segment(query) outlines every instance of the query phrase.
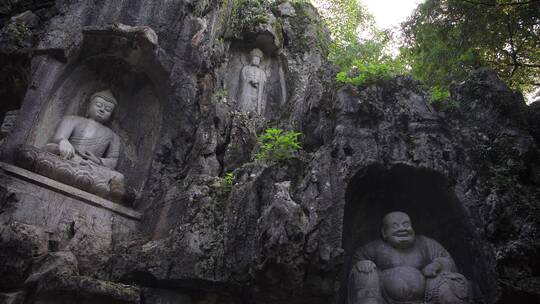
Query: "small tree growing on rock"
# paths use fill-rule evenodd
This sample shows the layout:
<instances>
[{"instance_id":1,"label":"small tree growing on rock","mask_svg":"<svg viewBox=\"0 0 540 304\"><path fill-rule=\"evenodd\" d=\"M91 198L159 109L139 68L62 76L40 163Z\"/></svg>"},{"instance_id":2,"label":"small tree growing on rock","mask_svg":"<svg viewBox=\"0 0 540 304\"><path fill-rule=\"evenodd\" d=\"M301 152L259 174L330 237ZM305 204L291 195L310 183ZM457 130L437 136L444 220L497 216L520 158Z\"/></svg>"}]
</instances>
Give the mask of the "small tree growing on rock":
<instances>
[{"instance_id":1,"label":"small tree growing on rock","mask_svg":"<svg viewBox=\"0 0 540 304\"><path fill-rule=\"evenodd\" d=\"M260 151L255 156L255 160L283 161L293 157L294 153L302 149L301 145L298 139L301 133L290 131L286 131L276 128L266 129L258 138L258 144Z\"/></svg>"}]
</instances>

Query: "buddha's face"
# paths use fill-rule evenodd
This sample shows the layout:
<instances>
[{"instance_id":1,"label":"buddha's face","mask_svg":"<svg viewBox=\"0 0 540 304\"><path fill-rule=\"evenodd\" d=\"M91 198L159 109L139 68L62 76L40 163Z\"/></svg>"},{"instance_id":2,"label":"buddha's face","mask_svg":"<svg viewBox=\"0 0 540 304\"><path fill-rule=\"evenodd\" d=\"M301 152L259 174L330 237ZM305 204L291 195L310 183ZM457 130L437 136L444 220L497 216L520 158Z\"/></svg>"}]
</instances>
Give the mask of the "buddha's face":
<instances>
[{"instance_id":1,"label":"buddha's face","mask_svg":"<svg viewBox=\"0 0 540 304\"><path fill-rule=\"evenodd\" d=\"M411 221L408 215L402 212L392 212L383 217L383 222L382 233L383 239L395 248L399 248L401 249L411 247L414 243L415 239L415 235L414 231L412 227Z\"/></svg>"},{"instance_id":2,"label":"buddha's face","mask_svg":"<svg viewBox=\"0 0 540 304\"><path fill-rule=\"evenodd\" d=\"M257 56L252 56L252 65L257 66L259 66L261 61L261 58Z\"/></svg>"},{"instance_id":3,"label":"buddha's face","mask_svg":"<svg viewBox=\"0 0 540 304\"><path fill-rule=\"evenodd\" d=\"M88 110L88 116L92 119L101 123L107 122L111 117L113 113L115 106L114 104L102 98L103 97L95 96L91 101Z\"/></svg>"}]
</instances>

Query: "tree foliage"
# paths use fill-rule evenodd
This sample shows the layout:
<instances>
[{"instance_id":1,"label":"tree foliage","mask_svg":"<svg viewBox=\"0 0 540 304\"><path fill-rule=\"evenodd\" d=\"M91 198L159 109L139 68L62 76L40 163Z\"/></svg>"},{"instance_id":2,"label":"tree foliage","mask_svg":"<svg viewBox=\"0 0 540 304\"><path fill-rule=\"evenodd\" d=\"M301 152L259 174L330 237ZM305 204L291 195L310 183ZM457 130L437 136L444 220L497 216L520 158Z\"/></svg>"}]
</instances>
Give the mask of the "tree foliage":
<instances>
[{"instance_id":1,"label":"tree foliage","mask_svg":"<svg viewBox=\"0 0 540 304\"><path fill-rule=\"evenodd\" d=\"M233 172L229 172L225 174L223 178L223 186L226 190L230 191L233 185L236 178L236 176Z\"/></svg>"},{"instance_id":2,"label":"tree foliage","mask_svg":"<svg viewBox=\"0 0 540 304\"><path fill-rule=\"evenodd\" d=\"M390 31L382 31L377 27L373 17L359 0L324 0L319 6L319 11L331 33L333 41L330 47L329 59L340 67L341 71L337 76L337 82L358 85L381 79L386 79L404 72L404 66L400 60L393 57L388 51L388 46L392 38ZM354 67L356 73L351 74L350 70Z\"/></svg>"},{"instance_id":3,"label":"tree foliage","mask_svg":"<svg viewBox=\"0 0 540 304\"><path fill-rule=\"evenodd\" d=\"M331 49L330 59L339 64L339 65L348 64L340 61L344 59L341 55L348 51L352 51L361 44L359 37L360 33L369 38L379 38L373 17L369 13L365 7L360 4L357 0L327 0L319 5L319 11L327 27L330 31L332 36L333 42ZM380 41L373 39L365 46L367 54L371 55L379 51Z\"/></svg>"},{"instance_id":4,"label":"tree foliage","mask_svg":"<svg viewBox=\"0 0 540 304\"><path fill-rule=\"evenodd\" d=\"M353 67L348 70L340 71L336 76L337 83L349 84L357 86L360 85L368 84L379 81L388 80L402 72L404 68L398 60L393 60L389 62L372 62L367 64L361 59L356 59L352 61Z\"/></svg>"},{"instance_id":5,"label":"tree foliage","mask_svg":"<svg viewBox=\"0 0 540 304\"><path fill-rule=\"evenodd\" d=\"M301 145L298 139L301 133L289 131L285 131L281 129L271 128L266 130L258 137L258 143L260 151L256 154L255 159L258 160L283 161L292 157L294 153L302 149Z\"/></svg>"},{"instance_id":6,"label":"tree foliage","mask_svg":"<svg viewBox=\"0 0 540 304\"><path fill-rule=\"evenodd\" d=\"M472 69L482 66L490 67L513 88L529 91L540 85L540 0L427 0L419 6L407 22L403 24L406 47L405 54L411 64L413 76L432 86L445 87L453 80L460 80Z\"/></svg>"}]
</instances>

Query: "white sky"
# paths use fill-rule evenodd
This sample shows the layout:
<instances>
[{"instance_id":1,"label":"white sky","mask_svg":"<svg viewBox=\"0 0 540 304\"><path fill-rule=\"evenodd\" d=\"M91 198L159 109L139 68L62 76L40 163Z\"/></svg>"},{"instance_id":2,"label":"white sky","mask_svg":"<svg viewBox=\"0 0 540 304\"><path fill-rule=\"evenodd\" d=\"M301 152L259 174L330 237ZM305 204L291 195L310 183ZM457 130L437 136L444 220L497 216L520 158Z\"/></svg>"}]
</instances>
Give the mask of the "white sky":
<instances>
[{"instance_id":1,"label":"white sky","mask_svg":"<svg viewBox=\"0 0 540 304\"><path fill-rule=\"evenodd\" d=\"M357 0L362 4L372 13L378 25L381 29L386 29L399 26L400 23L406 20L408 16L410 16L419 3L423 2L425 0ZM317 7L323 7L329 4L324 0L310 0Z\"/></svg>"},{"instance_id":2,"label":"white sky","mask_svg":"<svg viewBox=\"0 0 540 304\"><path fill-rule=\"evenodd\" d=\"M407 17L412 14L412 11L424 0L361 0L361 4L362 2L374 16L377 23L381 28L385 29L390 28L394 26L399 26L400 23L406 20Z\"/></svg>"},{"instance_id":3,"label":"white sky","mask_svg":"<svg viewBox=\"0 0 540 304\"><path fill-rule=\"evenodd\" d=\"M399 54L399 42L398 42L400 35L400 23L404 22L413 12L413 10L421 3L425 0L357 0L368 9L368 10L373 16L377 24L380 29L391 29L397 39L394 44L390 43L388 51L392 54L395 55ZM317 7L324 7L328 5L327 1L323 0L310 0ZM367 32L359 34L361 38L366 38Z\"/></svg>"}]
</instances>

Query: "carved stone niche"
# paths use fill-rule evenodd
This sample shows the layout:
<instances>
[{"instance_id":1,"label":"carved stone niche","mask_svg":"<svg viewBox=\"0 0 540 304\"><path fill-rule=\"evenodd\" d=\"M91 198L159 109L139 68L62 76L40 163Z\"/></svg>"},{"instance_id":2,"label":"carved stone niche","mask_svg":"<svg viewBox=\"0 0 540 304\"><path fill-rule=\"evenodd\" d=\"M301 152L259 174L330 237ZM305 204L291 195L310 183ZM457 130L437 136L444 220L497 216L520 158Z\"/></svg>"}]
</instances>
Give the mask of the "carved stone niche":
<instances>
[{"instance_id":1,"label":"carved stone niche","mask_svg":"<svg viewBox=\"0 0 540 304\"><path fill-rule=\"evenodd\" d=\"M225 79L224 88L227 92L229 102L234 102L236 109L250 115L257 115L268 119L276 116L286 101L286 92L285 75L280 57L274 53L264 52L267 48L262 45L255 43L232 43L230 55L230 59L221 69L225 75ZM253 61L254 57L260 57L260 63L256 64ZM260 89L260 99L255 96ZM256 78L255 84L249 77Z\"/></svg>"},{"instance_id":2,"label":"carved stone niche","mask_svg":"<svg viewBox=\"0 0 540 304\"><path fill-rule=\"evenodd\" d=\"M17 164L30 170L113 201L131 203L143 189L150 168L153 155L159 138L162 120L162 101L166 95L166 72L159 61L159 51L156 34L149 27L132 27L119 24L98 28L86 28L83 32L83 39L77 59L64 66L56 75L50 88L36 88L41 95L36 97L47 100L25 100L39 105L36 117L18 148L15 160ZM107 127L120 138L121 146L117 164L113 170L119 172L123 179L120 192L114 193L114 185L101 178L101 169L82 169L46 151L45 146L51 141L60 121L67 116L86 117L90 97L95 93L110 89L117 102L113 115Z\"/></svg>"},{"instance_id":3,"label":"carved stone niche","mask_svg":"<svg viewBox=\"0 0 540 304\"><path fill-rule=\"evenodd\" d=\"M470 295L476 303L491 302L496 294L493 271L488 264L488 259L482 250L481 242L474 231L464 207L459 202L445 177L437 172L403 165L396 165L390 168L379 165L372 165L359 171L349 182L346 193L346 203L344 212L343 245L345 252L344 268L340 286L339 303L348 303L347 294L352 292L347 291L353 266L362 271L362 266L358 266L358 249L370 242L381 239L382 218L389 212L400 211L407 213L410 217L415 234L425 236L438 242L446 249L455 262L457 269L468 281ZM433 303L429 299L429 283L425 290L427 303Z\"/></svg>"}]
</instances>

